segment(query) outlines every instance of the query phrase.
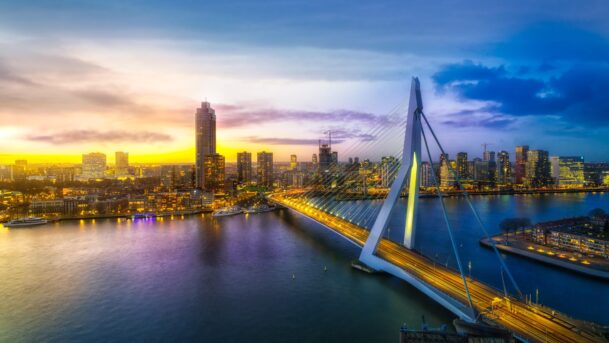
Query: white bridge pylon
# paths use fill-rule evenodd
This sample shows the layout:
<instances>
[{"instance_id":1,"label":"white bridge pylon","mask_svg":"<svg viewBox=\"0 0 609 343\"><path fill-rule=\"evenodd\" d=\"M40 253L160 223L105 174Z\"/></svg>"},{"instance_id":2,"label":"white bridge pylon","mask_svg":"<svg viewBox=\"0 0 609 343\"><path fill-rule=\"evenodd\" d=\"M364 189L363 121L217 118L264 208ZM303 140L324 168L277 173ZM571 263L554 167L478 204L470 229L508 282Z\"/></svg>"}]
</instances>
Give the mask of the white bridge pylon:
<instances>
[{"instance_id":1,"label":"white bridge pylon","mask_svg":"<svg viewBox=\"0 0 609 343\"><path fill-rule=\"evenodd\" d=\"M414 247L415 239L421 169L421 142L422 132L421 117L423 109L419 80L416 77L412 78L403 152L400 169L395 179L376 219L360 255L360 261L374 269L384 271L406 281L439 303L462 319L472 322L477 320L473 309L420 280L401 268L375 255L379 243L388 225L392 212L400 198L401 192L408 180L409 191L407 203L403 245L410 250Z\"/></svg>"}]
</instances>

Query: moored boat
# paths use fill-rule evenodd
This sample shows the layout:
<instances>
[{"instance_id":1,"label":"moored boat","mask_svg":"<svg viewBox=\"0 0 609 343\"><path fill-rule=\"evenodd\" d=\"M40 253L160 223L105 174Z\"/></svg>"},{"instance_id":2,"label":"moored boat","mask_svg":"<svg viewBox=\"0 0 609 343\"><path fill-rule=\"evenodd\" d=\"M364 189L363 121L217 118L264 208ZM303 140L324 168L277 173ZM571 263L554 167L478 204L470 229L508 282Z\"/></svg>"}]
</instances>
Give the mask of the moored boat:
<instances>
[{"instance_id":1,"label":"moored boat","mask_svg":"<svg viewBox=\"0 0 609 343\"><path fill-rule=\"evenodd\" d=\"M242 209L238 206L233 206L231 207L225 207L213 212L213 217L217 217L230 216L238 214L243 213L243 209Z\"/></svg>"},{"instance_id":2,"label":"moored boat","mask_svg":"<svg viewBox=\"0 0 609 343\"><path fill-rule=\"evenodd\" d=\"M42 218L36 217L29 217L27 218L21 218L12 220L4 224L5 227L13 228L20 227L26 227L42 225L48 223L48 220Z\"/></svg>"}]
</instances>

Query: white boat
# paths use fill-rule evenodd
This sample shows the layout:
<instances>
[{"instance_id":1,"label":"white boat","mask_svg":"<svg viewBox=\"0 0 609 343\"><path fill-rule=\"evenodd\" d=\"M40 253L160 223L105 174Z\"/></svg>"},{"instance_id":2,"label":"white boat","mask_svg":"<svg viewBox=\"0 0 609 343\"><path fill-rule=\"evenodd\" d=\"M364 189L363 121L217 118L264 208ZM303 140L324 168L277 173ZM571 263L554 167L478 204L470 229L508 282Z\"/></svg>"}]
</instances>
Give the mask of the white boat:
<instances>
[{"instance_id":1,"label":"white boat","mask_svg":"<svg viewBox=\"0 0 609 343\"><path fill-rule=\"evenodd\" d=\"M251 207L246 210L246 213L251 214L268 212L273 211L277 209L277 207L264 204L264 205L259 206Z\"/></svg>"},{"instance_id":2,"label":"white boat","mask_svg":"<svg viewBox=\"0 0 609 343\"><path fill-rule=\"evenodd\" d=\"M12 220L4 224L5 227L25 227L41 225L48 223L48 220L37 217L30 217L26 218L21 218Z\"/></svg>"},{"instance_id":3,"label":"white boat","mask_svg":"<svg viewBox=\"0 0 609 343\"><path fill-rule=\"evenodd\" d=\"M243 211L240 207L236 206L232 206L234 207L225 207L213 212L212 217L217 217L230 216L238 214L243 213Z\"/></svg>"}]
</instances>

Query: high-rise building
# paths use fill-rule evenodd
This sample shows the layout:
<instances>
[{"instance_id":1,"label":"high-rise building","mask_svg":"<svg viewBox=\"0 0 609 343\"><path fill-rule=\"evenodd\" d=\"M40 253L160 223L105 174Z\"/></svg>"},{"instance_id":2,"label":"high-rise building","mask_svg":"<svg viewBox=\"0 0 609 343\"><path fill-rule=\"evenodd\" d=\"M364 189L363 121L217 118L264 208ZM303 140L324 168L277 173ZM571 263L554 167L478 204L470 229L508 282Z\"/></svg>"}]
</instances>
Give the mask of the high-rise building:
<instances>
[{"instance_id":1,"label":"high-rise building","mask_svg":"<svg viewBox=\"0 0 609 343\"><path fill-rule=\"evenodd\" d=\"M320 142L319 149L319 155L318 153L319 161L319 172L323 174L324 173L329 172L331 164L332 164L332 157L331 146L328 144L321 144Z\"/></svg>"},{"instance_id":2,"label":"high-rise building","mask_svg":"<svg viewBox=\"0 0 609 343\"><path fill-rule=\"evenodd\" d=\"M526 167L527 157L529 149L529 145L525 145L521 146L516 146L515 153L515 180L514 180L516 184L524 184L524 179L526 172Z\"/></svg>"},{"instance_id":3,"label":"high-rise building","mask_svg":"<svg viewBox=\"0 0 609 343\"><path fill-rule=\"evenodd\" d=\"M550 164L548 151L542 150L529 150L527 154L527 159L525 171L525 184L529 187L543 187L548 186L551 182Z\"/></svg>"},{"instance_id":4,"label":"high-rise building","mask_svg":"<svg viewBox=\"0 0 609 343\"><path fill-rule=\"evenodd\" d=\"M584 172L584 158L580 156L561 156L559 157L552 157L552 173L559 187L563 188L580 187L584 186L585 181Z\"/></svg>"},{"instance_id":5,"label":"high-rise building","mask_svg":"<svg viewBox=\"0 0 609 343\"><path fill-rule=\"evenodd\" d=\"M432 173L432 167L430 163L426 161L425 161L421 163L421 186L426 187L430 187L434 185Z\"/></svg>"},{"instance_id":6,"label":"high-rise building","mask_svg":"<svg viewBox=\"0 0 609 343\"><path fill-rule=\"evenodd\" d=\"M215 194L224 193L225 179L225 159L223 155L217 154L209 154L205 156L203 168L204 172L203 180L205 180L203 187L206 191L211 192Z\"/></svg>"},{"instance_id":7,"label":"high-rise building","mask_svg":"<svg viewBox=\"0 0 609 343\"><path fill-rule=\"evenodd\" d=\"M457 154L456 165L456 169L459 179L464 180L468 179L469 178L468 171L468 154L465 152L460 152Z\"/></svg>"},{"instance_id":8,"label":"high-rise building","mask_svg":"<svg viewBox=\"0 0 609 343\"><path fill-rule=\"evenodd\" d=\"M389 188L395 179L400 165L400 161L396 157L392 156L384 156L381 160L380 170L381 178L381 187Z\"/></svg>"},{"instance_id":9,"label":"high-rise building","mask_svg":"<svg viewBox=\"0 0 609 343\"><path fill-rule=\"evenodd\" d=\"M27 164L28 166L27 160L15 160L15 164L11 166L10 179L14 181L22 181L26 180L27 176Z\"/></svg>"},{"instance_id":10,"label":"high-rise building","mask_svg":"<svg viewBox=\"0 0 609 343\"><path fill-rule=\"evenodd\" d=\"M495 153L496 152L492 151L485 150L483 153L483 160L486 161L494 162L495 160Z\"/></svg>"},{"instance_id":11,"label":"high-rise building","mask_svg":"<svg viewBox=\"0 0 609 343\"><path fill-rule=\"evenodd\" d=\"M128 175L129 169L129 156L128 152L115 152L115 176L119 177Z\"/></svg>"},{"instance_id":12,"label":"high-rise building","mask_svg":"<svg viewBox=\"0 0 609 343\"><path fill-rule=\"evenodd\" d=\"M297 168L298 163L297 160L297 155L294 155L294 154L290 156L290 170L296 170Z\"/></svg>"},{"instance_id":13,"label":"high-rise building","mask_svg":"<svg viewBox=\"0 0 609 343\"><path fill-rule=\"evenodd\" d=\"M449 187L449 181L450 167L449 165L448 154L441 154L440 157L439 172L440 186L442 187Z\"/></svg>"},{"instance_id":14,"label":"high-rise building","mask_svg":"<svg viewBox=\"0 0 609 343\"><path fill-rule=\"evenodd\" d=\"M337 151L333 151L331 157L332 162L334 165L338 164L338 153Z\"/></svg>"},{"instance_id":15,"label":"high-rise building","mask_svg":"<svg viewBox=\"0 0 609 343\"><path fill-rule=\"evenodd\" d=\"M206 171L204 170L205 158L208 155L216 154L216 117L215 110L211 107L209 102L206 101L201 103L201 107L196 109L195 120L196 144L196 187L203 188L208 184L205 179Z\"/></svg>"},{"instance_id":16,"label":"high-rise building","mask_svg":"<svg viewBox=\"0 0 609 343\"><path fill-rule=\"evenodd\" d=\"M250 183L252 179L252 169L251 152L243 152L237 153L237 166L238 182L243 183Z\"/></svg>"},{"instance_id":17,"label":"high-rise building","mask_svg":"<svg viewBox=\"0 0 609 343\"><path fill-rule=\"evenodd\" d=\"M317 165L318 161L318 157L317 154L312 154L312 163L313 165Z\"/></svg>"},{"instance_id":18,"label":"high-rise building","mask_svg":"<svg viewBox=\"0 0 609 343\"><path fill-rule=\"evenodd\" d=\"M106 166L106 155L102 153L97 153L92 153L82 155L82 171L81 178L86 180L89 179L95 179L104 178L105 174Z\"/></svg>"},{"instance_id":19,"label":"high-rise building","mask_svg":"<svg viewBox=\"0 0 609 343\"><path fill-rule=\"evenodd\" d=\"M263 151L257 153L257 183L262 186L271 187L273 183L273 152L267 152Z\"/></svg>"},{"instance_id":20,"label":"high-rise building","mask_svg":"<svg viewBox=\"0 0 609 343\"><path fill-rule=\"evenodd\" d=\"M509 153L506 151L500 151L497 155L497 171L496 175L498 183L505 185L511 183L511 166L509 158Z\"/></svg>"},{"instance_id":21,"label":"high-rise building","mask_svg":"<svg viewBox=\"0 0 609 343\"><path fill-rule=\"evenodd\" d=\"M482 186L486 185L490 182L489 167L490 161L483 161L482 159L476 158L474 161L474 179L478 185Z\"/></svg>"}]
</instances>

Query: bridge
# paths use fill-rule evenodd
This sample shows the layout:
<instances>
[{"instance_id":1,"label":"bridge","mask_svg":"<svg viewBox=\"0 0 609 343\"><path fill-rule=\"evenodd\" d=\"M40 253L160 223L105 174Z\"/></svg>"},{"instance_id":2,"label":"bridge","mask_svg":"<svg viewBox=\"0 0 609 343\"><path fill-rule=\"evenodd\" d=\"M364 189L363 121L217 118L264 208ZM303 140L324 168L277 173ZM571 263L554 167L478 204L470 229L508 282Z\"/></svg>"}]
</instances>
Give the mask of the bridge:
<instances>
[{"instance_id":1,"label":"bridge","mask_svg":"<svg viewBox=\"0 0 609 343\"><path fill-rule=\"evenodd\" d=\"M436 263L431 259L414 250L416 233L418 195L421 176L422 147L424 146L430 161L428 135L434 139L443 153L443 148L423 112L419 80L413 77L410 94L401 164L394 166L396 176L370 231L342 213L330 210L327 205L338 190L321 193L313 186L270 194L268 199L315 221L361 248L360 262L375 270L386 272L407 282L463 320L473 323L481 323L504 328L512 332L515 337L523 341L540 342L605 342L596 325L570 318L546 307L533 304L523 298L517 284L498 251L494 248L502 274L506 274L516 293L515 297L509 294L505 288L503 292L465 275L445 210L440 187L432 167L432 175L435 182L454 254L457 262L457 271ZM403 241L399 243L384 237L391 217L405 187L409 190L408 195ZM466 196L468 202L485 235L489 236L474 207ZM369 212L351 214L358 216L370 216ZM459 182L457 172L451 168L454 178ZM426 136L424 125L428 128Z\"/></svg>"}]
</instances>

